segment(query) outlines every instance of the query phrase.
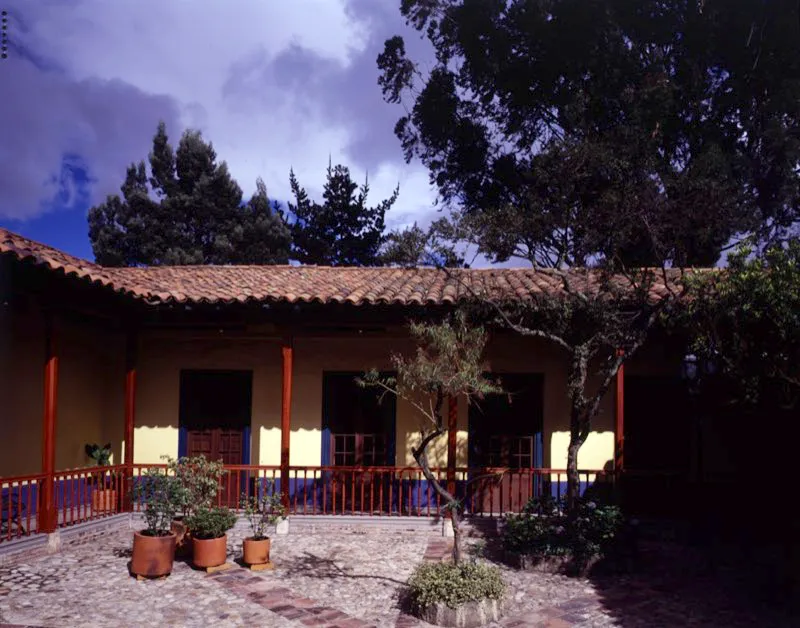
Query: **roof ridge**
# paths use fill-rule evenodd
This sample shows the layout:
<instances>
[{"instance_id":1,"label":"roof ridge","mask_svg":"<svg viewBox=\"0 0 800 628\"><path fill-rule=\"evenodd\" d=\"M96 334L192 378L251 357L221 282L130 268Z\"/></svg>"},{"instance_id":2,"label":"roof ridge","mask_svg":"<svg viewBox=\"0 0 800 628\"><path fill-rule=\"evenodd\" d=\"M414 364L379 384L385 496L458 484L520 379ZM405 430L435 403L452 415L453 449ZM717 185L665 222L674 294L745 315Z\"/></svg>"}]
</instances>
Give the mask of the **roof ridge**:
<instances>
[{"instance_id":1,"label":"roof ridge","mask_svg":"<svg viewBox=\"0 0 800 628\"><path fill-rule=\"evenodd\" d=\"M11 241L20 240L54 253L68 257L74 260L101 270L108 270L108 268L97 263L72 254L39 241L17 233L7 228L0 226L0 233L2 233L2 239Z\"/></svg>"}]
</instances>

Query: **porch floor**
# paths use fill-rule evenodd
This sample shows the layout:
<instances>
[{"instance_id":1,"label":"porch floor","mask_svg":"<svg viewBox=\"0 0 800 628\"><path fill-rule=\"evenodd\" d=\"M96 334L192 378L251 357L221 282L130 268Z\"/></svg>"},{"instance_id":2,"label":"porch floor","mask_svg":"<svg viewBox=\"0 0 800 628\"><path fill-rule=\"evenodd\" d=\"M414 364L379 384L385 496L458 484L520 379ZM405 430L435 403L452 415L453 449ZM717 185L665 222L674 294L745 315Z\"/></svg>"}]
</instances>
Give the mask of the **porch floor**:
<instances>
[{"instance_id":1,"label":"porch floor","mask_svg":"<svg viewBox=\"0 0 800 628\"><path fill-rule=\"evenodd\" d=\"M127 574L131 543L131 532L127 522L106 533L80 539L55 555L18 557L0 567L0 626L208 626L242 626L360 628L370 626L407 628L428 626L400 611L399 595L414 566L424 560L438 560L449 552L449 542L440 536L416 532L322 533L292 532L289 536L273 537L274 571L251 572L238 566L210 576L177 560L172 575L165 580L138 582ZM582 580L517 571L501 566L509 587L507 616L496 626L510 628L588 626L768 626L797 625L773 606L733 588L724 570L707 571L691 552L653 546L635 576ZM239 526L229 534L229 560L240 555L240 543L247 530ZM479 539L469 538L466 543L473 548Z\"/></svg>"}]
</instances>

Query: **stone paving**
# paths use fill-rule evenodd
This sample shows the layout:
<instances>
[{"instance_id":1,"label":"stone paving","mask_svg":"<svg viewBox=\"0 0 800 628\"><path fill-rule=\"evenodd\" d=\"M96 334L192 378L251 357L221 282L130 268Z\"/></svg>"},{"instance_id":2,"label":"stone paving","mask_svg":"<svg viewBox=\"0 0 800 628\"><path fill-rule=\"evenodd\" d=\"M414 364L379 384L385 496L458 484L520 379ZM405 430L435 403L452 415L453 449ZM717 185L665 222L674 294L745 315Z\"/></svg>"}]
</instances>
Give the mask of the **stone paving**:
<instances>
[{"instance_id":1,"label":"stone paving","mask_svg":"<svg viewBox=\"0 0 800 628\"><path fill-rule=\"evenodd\" d=\"M425 533L297 533L273 538L274 571L252 572L239 566L209 575L177 560L172 575L162 580L138 582L127 573L132 532L126 527L70 545L57 554L16 559L0 567L0 628L11 626L77 627L82 626L244 626L344 628L425 628L429 626L403 612L402 591L407 578L420 560L440 560L449 554L449 541ZM689 554L656 548L644 553L642 563L633 576L618 576L586 580L519 571L501 565L509 589L506 617L491 628L566 628L572 626L798 626L800 622L776 611L771 604L738 593L733 580L721 579L719 570L711 570ZM230 560L239 555L243 529L238 529L229 535ZM467 539L472 552L479 541Z\"/></svg>"}]
</instances>

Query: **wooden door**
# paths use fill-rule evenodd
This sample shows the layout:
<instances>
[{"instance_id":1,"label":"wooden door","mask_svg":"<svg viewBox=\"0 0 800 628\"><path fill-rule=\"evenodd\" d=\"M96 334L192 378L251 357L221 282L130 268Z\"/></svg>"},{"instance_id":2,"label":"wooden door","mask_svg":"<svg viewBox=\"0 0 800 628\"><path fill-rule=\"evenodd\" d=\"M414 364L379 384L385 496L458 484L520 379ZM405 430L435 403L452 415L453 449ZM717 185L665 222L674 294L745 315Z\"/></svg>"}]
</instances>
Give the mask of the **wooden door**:
<instances>
[{"instance_id":1,"label":"wooden door","mask_svg":"<svg viewBox=\"0 0 800 628\"><path fill-rule=\"evenodd\" d=\"M471 490L471 507L477 512L498 514L508 512L519 512L536 492L537 479L534 469L541 464L541 437L543 421L543 376L536 374L503 373L490 375L499 377L501 385L508 394L490 395L470 406L469 415L469 467L483 469L479 474L487 474L475 483ZM491 474L483 470L491 469Z\"/></svg>"},{"instance_id":2,"label":"wooden door","mask_svg":"<svg viewBox=\"0 0 800 628\"><path fill-rule=\"evenodd\" d=\"M209 460L220 461L227 465L240 465L249 463L245 438L251 421L252 387L252 371L185 370L181 372L179 425L186 433L185 449L180 453L191 457L203 455ZM220 501L223 505L237 506L245 474L237 472L226 472L221 482Z\"/></svg>"},{"instance_id":3,"label":"wooden door","mask_svg":"<svg viewBox=\"0 0 800 628\"><path fill-rule=\"evenodd\" d=\"M244 445L244 429L234 429L212 428L214 429L187 430L187 452L190 457L204 455L208 460L221 461L226 465L240 465L244 463L243 457ZM230 507L237 507L239 502L239 494L241 486L237 479L236 474L226 473L221 480L220 504Z\"/></svg>"},{"instance_id":4,"label":"wooden door","mask_svg":"<svg viewBox=\"0 0 800 628\"><path fill-rule=\"evenodd\" d=\"M210 460L219 460L228 465L238 465L243 464L244 430L240 429L232 429L215 428L211 429L188 430L187 437L187 452L189 456L204 456Z\"/></svg>"}]
</instances>

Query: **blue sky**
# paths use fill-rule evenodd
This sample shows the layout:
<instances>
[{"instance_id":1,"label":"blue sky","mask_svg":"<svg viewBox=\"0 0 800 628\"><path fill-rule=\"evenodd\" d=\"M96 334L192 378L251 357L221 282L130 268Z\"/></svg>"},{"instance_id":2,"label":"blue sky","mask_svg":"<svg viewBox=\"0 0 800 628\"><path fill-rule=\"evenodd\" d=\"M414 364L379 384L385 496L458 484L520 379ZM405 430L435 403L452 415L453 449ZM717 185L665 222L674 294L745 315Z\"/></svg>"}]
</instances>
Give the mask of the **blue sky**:
<instances>
[{"instance_id":1,"label":"blue sky","mask_svg":"<svg viewBox=\"0 0 800 628\"><path fill-rule=\"evenodd\" d=\"M147 157L158 120L164 120L173 145L185 128L199 128L229 166L247 198L254 190L257 177L264 178L271 198L289 199L289 167L312 196L319 196L328 159L348 165L359 180L368 174L373 199L386 198L399 182L400 198L387 217L389 228L428 222L437 215L427 171L418 163L406 164L392 127L404 108L382 102L375 60L388 36L404 34L413 57L426 59L426 44L402 22L398 0L298 0L290 3L261 0L36 0L6 0L4 8L9 11L10 58L0 63L4 95L0 102L0 226L92 260L85 215L91 206L118 192L127 164Z\"/></svg>"}]
</instances>

